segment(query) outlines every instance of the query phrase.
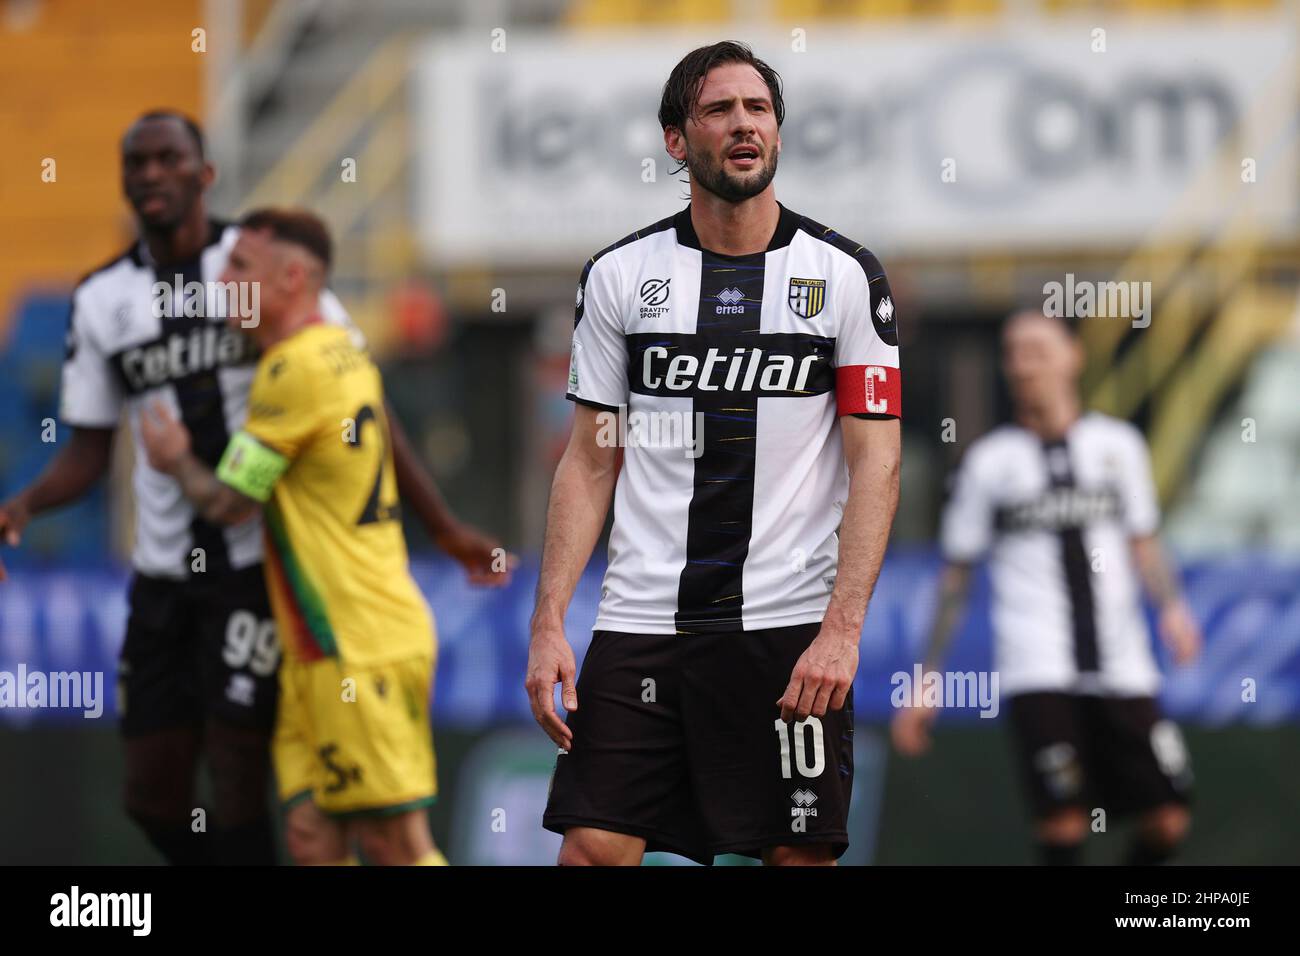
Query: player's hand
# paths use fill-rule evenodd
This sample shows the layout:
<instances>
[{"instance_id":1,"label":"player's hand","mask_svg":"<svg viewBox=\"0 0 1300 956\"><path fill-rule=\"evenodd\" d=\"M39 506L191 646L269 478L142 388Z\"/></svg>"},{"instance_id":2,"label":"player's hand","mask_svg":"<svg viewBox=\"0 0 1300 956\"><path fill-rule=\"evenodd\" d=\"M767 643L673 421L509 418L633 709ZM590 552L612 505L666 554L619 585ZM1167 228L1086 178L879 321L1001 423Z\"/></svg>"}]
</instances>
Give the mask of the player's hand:
<instances>
[{"instance_id":1,"label":"player's hand","mask_svg":"<svg viewBox=\"0 0 1300 956\"><path fill-rule=\"evenodd\" d=\"M175 418L160 400L156 399L144 407L140 416L141 436L146 451L149 464L156 470L170 474L190 451L190 434L184 425Z\"/></svg>"},{"instance_id":2,"label":"player's hand","mask_svg":"<svg viewBox=\"0 0 1300 956\"><path fill-rule=\"evenodd\" d=\"M566 752L572 747L572 730L557 715L554 704L554 687L556 683L562 683L562 697L564 708L570 712L577 711L578 705L575 682L576 664L572 648L560 627L535 628L530 642L527 675L525 685L534 717L551 739Z\"/></svg>"},{"instance_id":3,"label":"player's hand","mask_svg":"<svg viewBox=\"0 0 1300 956\"><path fill-rule=\"evenodd\" d=\"M471 584L489 587L500 587L508 584L512 571L519 565L518 557L505 551L499 541L471 526L457 523L433 536L436 544L465 568Z\"/></svg>"},{"instance_id":4,"label":"player's hand","mask_svg":"<svg viewBox=\"0 0 1300 956\"><path fill-rule=\"evenodd\" d=\"M0 504L0 541L11 547L17 547L20 543L22 533L30 519L30 513L19 497ZM0 581L7 579L7 572L2 561L0 561Z\"/></svg>"},{"instance_id":5,"label":"player's hand","mask_svg":"<svg viewBox=\"0 0 1300 956\"><path fill-rule=\"evenodd\" d=\"M858 634L831 632L823 629L799 658L792 672L791 678L784 693L776 702L781 709L781 720L803 719L811 715L824 717L828 708L838 711L842 708L852 685L858 664Z\"/></svg>"},{"instance_id":6,"label":"player's hand","mask_svg":"<svg viewBox=\"0 0 1300 956\"><path fill-rule=\"evenodd\" d=\"M1176 663L1181 666L1191 663L1199 655L1203 641L1200 628L1190 609L1182 599L1177 599L1168 603L1160 613L1158 624L1158 629L1162 639L1172 652Z\"/></svg>"},{"instance_id":7,"label":"player's hand","mask_svg":"<svg viewBox=\"0 0 1300 956\"><path fill-rule=\"evenodd\" d=\"M901 708L891 722L890 728L891 738L897 751L904 756L913 757L919 756L928 751L931 745L930 730L939 713L938 708L916 706Z\"/></svg>"}]
</instances>

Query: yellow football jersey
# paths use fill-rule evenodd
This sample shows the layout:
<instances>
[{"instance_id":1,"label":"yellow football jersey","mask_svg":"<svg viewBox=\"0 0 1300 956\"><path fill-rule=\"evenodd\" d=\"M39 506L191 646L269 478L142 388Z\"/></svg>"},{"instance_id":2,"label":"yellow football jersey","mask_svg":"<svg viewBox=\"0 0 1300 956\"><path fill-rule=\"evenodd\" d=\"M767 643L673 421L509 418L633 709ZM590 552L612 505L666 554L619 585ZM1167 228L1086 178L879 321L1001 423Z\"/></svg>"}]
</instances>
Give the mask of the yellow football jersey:
<instances>
[{"instance_id":1,"label":"yellow football jersey","mask_svg":"<svg viewBox=\"0 0 1300 956\"><path fill-rule=\"evenodd\" d=\"M374 664L433 652L434 633L431 613L409 573L408 556L399 518L397 485L388 432L380 374L365 351L356 347L347 328L315 322L266 350L258 364L251 389L247 424L232 440L217 470L220 480L264 504L266 578L280 639L287 661L309 661L334 656L355 664Z\"/></svg>"}]
</instances>

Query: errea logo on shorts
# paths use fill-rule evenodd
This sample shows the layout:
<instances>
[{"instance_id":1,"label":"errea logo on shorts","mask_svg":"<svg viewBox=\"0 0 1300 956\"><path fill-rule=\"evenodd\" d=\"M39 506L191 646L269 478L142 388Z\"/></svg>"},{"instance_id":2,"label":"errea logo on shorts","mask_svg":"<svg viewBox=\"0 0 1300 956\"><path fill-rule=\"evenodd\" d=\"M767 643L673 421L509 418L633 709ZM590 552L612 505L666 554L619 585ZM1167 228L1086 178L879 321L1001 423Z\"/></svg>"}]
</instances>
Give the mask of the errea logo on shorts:
<instances>
[{"instance_id":1,"label":"errea logo on shorts","mask_svg":"<svg viewBox=\"0 0 1300 956\"><path fill-rule=\"evenodd\" d=\"M810 816L817 816L817 810L813 805L818 799L816 793L801 787L790 796L795 805L791 809L791 817Z\"/></svg>"}]
</instances>

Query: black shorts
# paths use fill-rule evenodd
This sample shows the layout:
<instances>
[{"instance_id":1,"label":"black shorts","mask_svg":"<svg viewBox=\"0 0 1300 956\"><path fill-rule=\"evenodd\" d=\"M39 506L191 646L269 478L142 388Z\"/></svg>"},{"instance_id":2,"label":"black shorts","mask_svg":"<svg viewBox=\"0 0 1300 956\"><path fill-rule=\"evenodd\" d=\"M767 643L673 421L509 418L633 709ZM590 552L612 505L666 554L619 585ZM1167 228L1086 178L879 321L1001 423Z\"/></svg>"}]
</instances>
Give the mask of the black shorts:
<instances>
[{"instance_id":1,"label":"black shorts","mask_svg":"<svg viewBox=\"0 0 1300 956\"><path fill-rule=\"evenodd\" d=\"M1010 713L1021 770L1035 820L1062 808L1105 809L1109 817L1120 817L1172 803L1190 802L1192 775L1186 748L1176 724L1162 716L1155 700L1149 697L1121 698L1054 692L1035 692L1011 697Z\"/></svg>"},{"instance_id":2,"label":"black shorts","mask_svg":"<svg viewBox=\"0 0 1300 956\"><path fill-rule=\"evenodd\" d=\"M127 631L119 662L118 707L123 735L133 736L185 725L198 725L213 717L235 725L272 731L274 725L278 692L277 672L280 655L261 564L243 570L195 575L183 582L135 574L130 589Z\"/></svg>"},{"instance_id":3,"label":"black shorts","mask_svg":"<svg viewBox=\"0 0 1300 956\"><path fill-rule=\"evenodd\" d=\"M785 690L797 660L818 633L820 625L810 624L762 631L674 635L595 632L577 680L578 709L566 718L573 733L572 751L558 755L543 825L560 834L573 826L587 826L645 838L648 851L667 850L706 864L723 852L759 857L765 847L830 843L837 858L848 847L847 824L853 774L853 700L851 690L843 709L801 721L781 722L777 701Z\"/></svg>"}]
</instances>

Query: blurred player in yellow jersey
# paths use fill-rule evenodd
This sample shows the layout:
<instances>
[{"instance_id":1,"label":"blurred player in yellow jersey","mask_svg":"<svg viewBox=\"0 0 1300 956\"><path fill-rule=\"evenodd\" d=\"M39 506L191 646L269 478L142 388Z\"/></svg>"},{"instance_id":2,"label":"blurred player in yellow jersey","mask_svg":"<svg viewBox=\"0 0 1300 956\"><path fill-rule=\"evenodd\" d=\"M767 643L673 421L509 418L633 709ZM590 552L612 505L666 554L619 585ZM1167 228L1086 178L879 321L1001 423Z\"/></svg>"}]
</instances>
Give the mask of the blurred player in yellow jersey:
<instances>
[{"instance_id":1,"label":"blurred player in yellow jersey","mask_svg":"<svg viewBox=\"0 0 1300 956\"><path fill-rule=\"evenodd\" d=\"M144 416L142 430L151 465L174 476L206 519L229 525L264 507L267 582L284 656L274 755L291 856L300 863L346 863L354 841L367 861L378 864L446 864L430 835L425 812L437 793L428 707L437 649L432 615L411 577L398 512L398 497L379 371L346 329L321 322L316 306L330 267L331 241L323 222L306 212L263 210L247 215L220 282L258 283L261 313L248 332L263 350L250 393L247 423L231 440L215 472L190 453L188 432L158 404Z\"/></svg>"}]
</instances>

